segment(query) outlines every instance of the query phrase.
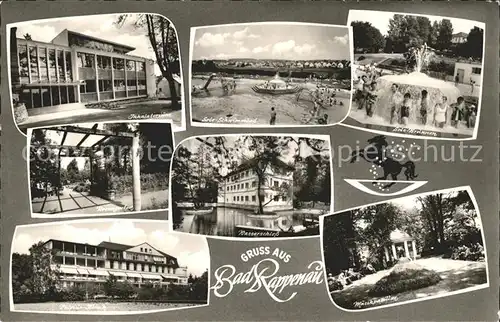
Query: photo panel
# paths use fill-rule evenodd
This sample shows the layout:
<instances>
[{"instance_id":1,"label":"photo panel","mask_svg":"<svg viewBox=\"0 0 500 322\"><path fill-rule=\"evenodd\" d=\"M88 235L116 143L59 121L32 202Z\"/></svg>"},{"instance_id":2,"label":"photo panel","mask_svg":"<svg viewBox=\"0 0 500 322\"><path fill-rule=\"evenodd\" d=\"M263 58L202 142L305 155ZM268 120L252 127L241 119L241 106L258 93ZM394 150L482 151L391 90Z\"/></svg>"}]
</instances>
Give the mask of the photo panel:
<instances>
[{"instance_id":1,"label":"photo panel","mask_svg":"<svg viewBox=\"0 0 500 322\"><path fill-rule=\"evenodd\" d=\"M350 107L352 82L351 62L353 58L351 30L348 26L289 22L263 22L197 27L191 28L190 57L190 97L192 126L216 127L221 125L235 127L275 127L328 125L341 122L348 115Z\"/></svg>"},{"instance_id":2,"label":"photo panel","mask_svg":"<svg viewBox=\"0 0 500 322\"><path fill-rule=\"evenodd\" d=\"M484 69L485 24L481 22L456 18L391 12L386 11L349 10L348 25L352 27L354 48L353 73L353 94L352 107L348 117L343 124L369 131L418 138L439 138L451 140L475 139L477 135L481 106L482 84Z\"/></svg>"},{"instance_id":3,"label":"photo panel","mask_svg":"<svg viewBox=\"0 0 500 322\"><path fill-rule=\"evenodd\" d=\"M409 196L338 212L321 218L322 248L328 292L333 303L339 308L349 311L360 311L399 305L448 296L489 287L487 259L482 223L477 203L470 187L458 187L450 189Z\"/></svg>"},{"instance_id":4,"label":"photo panel","mask_svg":"<svg viewBox=\"0 0 500 322\"><path fill-rule=\"evenodd\" d=\"M170 165L174 149L174 144L171 124L159 122L103 122L99 123L84 123L42 128L29 129L27 141L28 151L27 158L32 217L43 218L58 218L113 215L162 211L166 220L168 216L169 195Z\"/></svg>"},{"instance_id":5,"label":"photo panel","mask_svg":"<svg viewBox=\"0 0 500 322\"><path fill-rule=\"evenodd\" d=\"M168 221L124 219L92 219L67 221L17 226L13 238L11 253L10 282L10 309L15 312L97 315L140 314L198 307L208 305L208 294L210 259L209 247L205 237L170 232Z\"/></svg>"},{"instance_id":6,"label":"photo panel","mask_svg":"<svg viewBox=\"0 0 500 322\"><path fill-rule=\"evenodd\" d=\"M164 16L147 13L115 14L80 16L28 21L7 25L10 88L14 121L21 132L25 134L28 128L44 127L70 123L125 120L159 119L172 121L174 130L185 130L185 119L180 54L175 26Z\"/></svg>"},{"instance_id":7,"label":"photo panel","mask_svg":"<svg viewBox=\"0 0 500 322\"><path fill-rule=\"evenodd\" d=\"M189 138L183 141L175 149L172 164L171 175L172 221L173 229L181 232L228 238L289 238L319 235L319 216L333 211L333 179L330 140L328 136L319 135L267 134L251 134L199 136Z\"/></svg>"}]
</instances>

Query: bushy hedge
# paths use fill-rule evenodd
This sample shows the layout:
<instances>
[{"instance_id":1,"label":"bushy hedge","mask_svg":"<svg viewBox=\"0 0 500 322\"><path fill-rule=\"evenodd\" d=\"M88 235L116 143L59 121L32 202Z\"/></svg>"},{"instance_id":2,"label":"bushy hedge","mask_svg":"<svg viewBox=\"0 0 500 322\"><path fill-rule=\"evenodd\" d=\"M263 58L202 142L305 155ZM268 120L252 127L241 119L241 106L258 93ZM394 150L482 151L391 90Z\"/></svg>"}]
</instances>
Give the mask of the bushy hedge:
<instances>
[{"instance_id":1,"label":"bushy hedge","mask_svg":"<svg viewBox=\"0 0 500 322\"><path fill-rule=\"evenodd\" d=\"M384 296L391 295L422 288L436 284L441 281L441 277L433 271L422 268L420 269L409 269L402 271L398 271L396 270L392 272L378 281L369 292L369 296Z\"/></svg>"},{"instance_id":2,"label":"bushy hedge","mask_svg":"<svg viewBox=\"0 0 500 322\"><path fill-rule=\"evenodd\" d=\"M451 255L451 259L457 260L478 261L484 260L484 249L482 245L477 243L472 245L466 246L468 245L463 245L459 246L452 251Z\"/></svg>"},{"instance_id":3,"label":"bushy hedge","mask_svg":"<svg viewBox=\"0 0 500 322\"><path fill-rule=\"evenodd\" d=\"M87 183L80 182L78 185L73 188L74 191L79 192L86 192L90 191L90 184L85 184Z\"/></svg>"},{"instance_id":4,"label":"bushy hedge","mask_svg":"<svg viewBox=\"0 0 500 322\"><path fill-rule=\"evenodd\" d=\"M153 174L141 174L140 181L141 179L141 192L160 190L168 189L169 182L169 178L168 174L164 173L155 173ZM122 176L115 176L111 177L112 184L117 194L124 194L132 192L133 187L132 182L132 175L126 175Z\"/></svg>"}]
</instances>

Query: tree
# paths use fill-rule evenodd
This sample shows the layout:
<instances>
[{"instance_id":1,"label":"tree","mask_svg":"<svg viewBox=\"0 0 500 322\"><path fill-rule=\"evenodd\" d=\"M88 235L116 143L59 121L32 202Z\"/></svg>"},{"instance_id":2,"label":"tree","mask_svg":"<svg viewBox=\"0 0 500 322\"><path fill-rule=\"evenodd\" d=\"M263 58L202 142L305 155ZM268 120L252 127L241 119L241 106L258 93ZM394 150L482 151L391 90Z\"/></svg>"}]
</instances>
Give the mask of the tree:
<instances>
[{"instance_id":1,"label":"tree","mask_svg":"<svg viewBox=\"0 0 500 322\"><path fill-rule=\"evenodd\" d=\"M49 298L54 294L55 294L59 286L60 278L58 270L58 267L51 267L52 261L52 257L54 256L54 252L50 249L46 247L44 242L39 242L39 243L32 245L29 250L33 273L31 280L31 288L32 292Z\"/></svg>"},{"instance_id":2,"label":"tree","mask_svg":"<svg viewBox=\"0 0 500 322\"><path fill-rule=\"evenodd\" d=\"M435 48L436 48L437 44L437 40L439 35L439 29L440 27L438 22L436 21L434 21L432 25L431 30L429 34L428 41L427 41L430 47Z\"/></svg>"},{"instance_id":3,"label":"tree","mask_svg":"<svg viewBox=\"0 0 500 322\"><path fill-rule=\"evenodd\" d=\"M208 294L208 270L205 270L201 276L199 277L193 277L190 275L192 278L190 282L188 279L189 289L189 296L190 300L205 301L207 300Z\"/></svg>"},{"instance_id":4,"label":"tree","mask_svg":"<svg viewBox=\"0 0 500 322\"><path fill-rule=\"evenodd\" d=\"M67 173L67 177L70 182L76 182L80 180L80 175L78 165L76 158L72 158L74 159L67 165L66 169Z\"/></svg>"},{"instance_id":5,"label":"tree","mask_svg":"<svg viewBox=\"0 0 500 322\"><path fill-rule=\"evenodd\" d=\"M105 294L108 296L112 297L119 296L118 285L118 280L116 276L112 274L109 274L103 286Z\"/></svg>"},{"instance_id":6,"label":"tree","mask_svg":"<svg viewBox=\"0 0 500 322\"><path fill-rule=\"evenodd\" d=\"M30 41L32 40L32 38L30 34L28 33L27 32L24 36L24 39Z\"/></svg>"},{"instance_id":7,"label":"tree","mask_svg":"<svg viewBox=\"0 0 500 322\"><path fill-rule=\"evenodd\" d=\"M470 57L480 59L482 59L483 53L484 31L482 28L475 27L470 30L469 34L468 34L466 43L462 46L461 55L466 57Z\"/></svg>"},{"instance_id":8,"label":"tree","mask_svg":"<svg viewBox=\"0 0 500 322\"><path fill-rule=\"evenodd\" d=\"M381 33L378 29L374 27L368 22L355 21L351 23L353 29L354 45L355 51L366 51L376 53L385 46L385 40Z\"/></svg>"},{"instance_id":9,"label":"tree","mask_svg":"<svg viewBox=\"0 0 500 322\"><path fill-rule=\"evenodd\" d=\"M170 91L172 98L172 108L180 108L180 104L175 82L173 75L180 72L179 55L177 36L174 28L169 20L159 15L147 14L138 14L130 15L120 15L116 23L118 26L122 26L129 17L135 17L134 27L145 30L148 38L155 54L157 64L159 67L163 77L168 81Z\"/></svg>"},{"instance_id":10,"label":"tree","mask_svg":"<svg viewBox=\"0 0 500 322\"><path fill-rule=\"evenodd\" d=\"M40 129L35 129L32 133L30 151L30 184L33 189L39 186L46 188L48 183L54 186L59 186L60 180L58 166L57 154L51 149L47 147L49 145L53 143L46 135L46 130Z\"/></svg>"},{"instance_id":11,"label":"tree","mask_svg":"<svg viewBox=\"0 0 500 322\"><path fill-rule=\"evenodd\" d=\"M453 33L453 27L451 21L448 19L443 19L439 24L439 32L436 43L436 48L440 50L446 50L450 49L451 45L451 41Z\"/></svg>"}]
</instances>

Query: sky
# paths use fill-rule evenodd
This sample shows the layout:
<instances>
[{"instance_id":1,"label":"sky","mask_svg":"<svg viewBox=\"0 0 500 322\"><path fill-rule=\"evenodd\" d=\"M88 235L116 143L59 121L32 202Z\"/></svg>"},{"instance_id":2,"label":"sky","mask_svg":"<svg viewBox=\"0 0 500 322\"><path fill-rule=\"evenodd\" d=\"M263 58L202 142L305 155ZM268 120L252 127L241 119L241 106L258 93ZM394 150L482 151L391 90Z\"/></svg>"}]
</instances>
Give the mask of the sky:
<instances>
[{"instance_id":1,"label":"sky","mask_svg":"<svg viewBox=\"0 0 500 322\"><path fill-rule=\"evenodd\" d=\"M203 143L198 140L194 139L189 139L181 143L182 145L193 153L197 151L199 146ZM295 148L298 146L294 143L290 143L288 148L290 148L286 154L282 154L281 160L287 163L293 162L293 158L295 154ZM226 148L234 148L238 141L238 139L242 142L245 135L240 135L242 136L236 135L238 136L224 136L226 140L225 143ZM253 155L253 153L244 148L250 143L246 143L237 153L234 153L235 156L240 159L244 156L250 159ZM304 158L312 154L314 151L303 142L300 146L300 156ZM212 157L213 165L219 167L219 172L223 177L229 172L228 168L224 166L220 167L216 164L217 158ZM201 139L208 140L211 144L215 141L209 137ZM292 137L297 140L299 137ZM329 144L327 142L327 147Z\"/></svg>"},{"instance_id":2,"label":"sky","mask_svg":"<svg viewBox=\"0 0 500 322\"><path fill-rule=\"evenodd\" d=\"M22 38L26 33L30 34L34 41L49 42L62 31L66 29L117 43L137 48L127 54L155 60L155 54L146 35L146 29L137 29L133 26L133 22L137 19L137 14L130 14L123 26L119 27L114 24L119 15L117 14L108 14L106 15L96 15L69 17L53 19L24 22L12 25L18 27L17 32L17 37ZM161 75L159 68L155 62L155 75Z\"/></svg>"},{"instance_id":3,"label":"sky","mask_svg":"<svg viewBox=\"0 0 500 322\"><path fill-rule=\"evenodd\" d=\"M389 20L395 16L393 12L378 11L358 10L350 10L348 20L349 25L354 21L358 21L369 22L380 31L383 35L387 35L387 33L389 26ZM475 26L482 28L484 28L484 23L470 20L455 18L436 16L428 15L424 15L431 21L431 25L435 21L439 21L443 19L449 19L453 26L453 34L463 32L468 34Z\"/></svg>"},{"instance_id":4,"label":"sky","mask_svg":"<svg viewBox=\"0 0 500 322\"><path fill-rule=\"evenodd\" d=\"M180 266L187 266L188 273L199 276L210 266L210 256L207 241L203 236L177 233L169 233L168 222L140 220L95 220L76 223L72 222L21 226L17 228L13 241L12 252L23 253L29 253L29 249L33 244L50 239L57 239L96 245L103 241L109 241L134 246L146 242L155 248L177 258Z\"/></svg>"},{"instance_id":5,"label":"sky","mask_svg":"<svg viewBox=\"0 0 500 322\"><path fill-rule=\"evenodd\" d=\"M237 24L231 25L205 27L197 29L194 38L192 60L207 59L248 58L259 59L280 59L307 60L326 59L337 60L350 59L350 50L348 28L344 27L311 25L303 24Z\"/></svg>"}]
</instances>

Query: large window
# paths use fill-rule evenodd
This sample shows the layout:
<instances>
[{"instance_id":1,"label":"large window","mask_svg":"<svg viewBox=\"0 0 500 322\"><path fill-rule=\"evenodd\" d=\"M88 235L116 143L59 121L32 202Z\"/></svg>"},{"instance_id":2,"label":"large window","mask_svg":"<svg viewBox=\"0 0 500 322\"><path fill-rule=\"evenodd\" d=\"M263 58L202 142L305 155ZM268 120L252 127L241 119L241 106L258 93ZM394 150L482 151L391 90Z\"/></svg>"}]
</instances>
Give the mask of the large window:
<instances>
[{"instance_id":1,"label":"large window","mask_svg":"<svg viewBox=\"0 0 500 322\"><path fill-rule=\"evenodd\" d=\"M65 73L64 66L65 68L64 57L64 51L60 50L57 50L57 54L58 76L60 81L64 80L65 78Z\"/></svg>"},{"instance_id":2,"label":"large window","mask_svg":"<svg viewBox=\"0 0 500 322\"><path fill-rule=\"evenodd\" d=\"M32 80L38 80L38 57L37 48L35 47L30 46L29 49L30 60L30 64Z\"/></svg>"},{"instance_id":3,"label":"large window","mask_svg":"<svg viewBox=\"0 0 500 322\"><path fill-rule=\"evenodd\" d=\"M78 63L78 67L81 68L94 68L94 55L79 52L77 53Z\"/></svg>"},{"instance_id":4,"label":"large window","mask_svg":"<svg viewBox=\"0 0 500 322\"><path fill-rule=\"evenodd\" d=\"M96 85L96 81L94 80L87 80L86 79L85 84L80 85L80 92L83 93L95 93L97 90Z\"/></svg>"},{"instance_id":5,"label":"large window","mask_svg":"<svg viewBox=\"0 0 500 322\"><path fill-rule=\"evenodd\" d=\"M19 47L18 45L19 65L19 71L22 83L28 83L29 81L28 57L27 50L27 46L25 45L20 45Z\"/></svg>"},{"instance_id":6,"label":"large window","mask_svg":"<svg viewBox=\"0 0 500 322\"><path fill-rule=\"evenodd\" d=\"M101 92L112 91L112 84L111 80L99 80L99 91Z\"/></svg>"},{"instance_id":7,"label":"large window","mask_svg":"<svg viewBox=\"0 0 500 322\"><path fill-rule=\"evenodd\" d=\"M48 80L48 74L47 55L47 49L45 48L39 48L39 57L40 75L40 79L44 81Z\"/></svg>"},{"instance_id":8,"label":"large window","mask_svg":"<svg viewBox=\"0 0 500 322\"><path fill-rule=\"evenodd\" d=\"M102 56L98 55L97 58L97 60L98 68L103 69L111 69L111 58L107 56Z\"/></svg>"},{"instance_id":9,"label":"large window","mask_svg":"<svg viewBox=\"0 0 500 322\"><path fill-rule=\"evenodd\" d=\"M139 71L145 71L145 63L143 62L136 62L138 72Z\"/></svg>"},{"instance_id":10,"label":"large window","mask_svg":"<svg viewBox=\"0 0 500 322\"><path fill-rule=\"evenodd\" d=\"M72 65L71 56L71 52L65 51L66 65L66 77L68 80L72 80Z\"/></svg>"},{"instance_id":11,"label":"large window","mask_svg":"<svg viewBox=\"0 0 500 322\"><path fill-rule=\"evenodd\" d=\"M135 71L135 61L129 60L127 60L127 70L130 71Z\"/></svg>"},{"instance_id":12,"label":"large window","mask_svg":"<svg viewBox=\"0 0 500 322\"><path fill-rule=\"evenodd\" d=\"M55 49L49 49L48 52L49 60L49 77L51 80L52 81L56 80L57 76L56 65L56 53Z\"/></svg>"},{"instance_id":13,"label":"large window","mask_svg":"<svg viewBox=\"0 0 500 322\"><path fill-rule=\"evenodd\" d=\"M124 91L125 89L125 85L124 80L114 80L114 83L115 91Z\"/></svg>"},{"instance_id":14,"label":"large window","mask_svg":"<svg viewBox=\"0 0 500 322\"><path fill-rule=\"evenodd\" d=\"M113 61L113 69L118 70L124 70L124 59L114 58Z\"/></svg>"},{"instance_id":15,"label":"large window","mask_svg":"<svg viewBox=\"0 0 500 322\"><path fill-rule=\"evenodd\" d=\"M472 74L481 74L481 71L482 69L478 67L473 67L472 70Z\"/></svg>"}]
</instances>

